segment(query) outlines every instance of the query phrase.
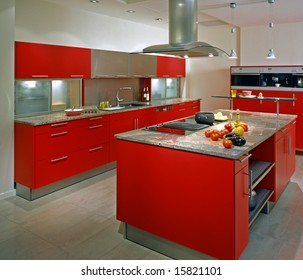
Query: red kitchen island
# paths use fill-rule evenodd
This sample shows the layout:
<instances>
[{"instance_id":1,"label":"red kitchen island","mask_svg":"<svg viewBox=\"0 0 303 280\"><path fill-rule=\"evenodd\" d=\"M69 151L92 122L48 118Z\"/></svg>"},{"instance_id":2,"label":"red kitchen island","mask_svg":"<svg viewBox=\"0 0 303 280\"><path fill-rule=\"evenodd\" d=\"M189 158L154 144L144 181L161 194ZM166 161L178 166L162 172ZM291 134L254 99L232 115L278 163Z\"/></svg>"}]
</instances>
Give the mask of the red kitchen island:
<instances>
[{"instance_id":1,"label":"red kitchen island","mask_svg":"<svg viewBox=\"0 0 303 280\"><path fill-rule=\"evenodd\" d=\"M277 200L287 184L295 168L295 124L296 116L263 113L241 112L241 120L249 124L249 131L245 132L246 144L241 147L223 148L222 140L214 141L204 136L205 129L180 133L174 130L164 131L149 128L132 131L116 135L118 140L117 177L117 219L125 224L125 238L169 256L176 259L238 259L249 242L249 227L260 212L269 213L269 206ZM253 211L249 211L249 198L253 189L257 194L257 206ZM222 129L225 122L216 124L212 128ZM194 122L194 118L188 118L179 122ZM226 115L230 115L228 110L221 110Z\"/></svg>"}]
</instances>

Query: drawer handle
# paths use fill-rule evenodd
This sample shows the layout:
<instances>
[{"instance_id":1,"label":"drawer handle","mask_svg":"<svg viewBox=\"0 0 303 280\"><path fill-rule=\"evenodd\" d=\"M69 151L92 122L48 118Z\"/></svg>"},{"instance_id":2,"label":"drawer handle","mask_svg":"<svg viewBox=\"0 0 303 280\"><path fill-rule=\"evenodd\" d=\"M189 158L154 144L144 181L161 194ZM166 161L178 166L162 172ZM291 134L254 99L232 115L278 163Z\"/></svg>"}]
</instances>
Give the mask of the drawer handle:
<instances>
[{"instance_id":1,"label":"drawer handle","mask_svg":"<svg viewBox=\"0 0 303 280\"><path fill-rule=\"evenodd\" d=\"M100 146L93 148L89 149L89 152L93 152L99 150L103 148L102 146Z\"/></svg>"},{"instance_id":2,"label":"drawer handle","mask_svg":"<svg viewBox=\"0 0 303 280\"><path fill-rule=\"evenodd\" d=\"M65 160L69 157L68 156L64 156L56 159L52 159L51 162L52 163L54 163Z\"/></svg>"},{"instance_id":3,"label":"drawer handle","mask_svg":"<svg viewBox=\"0 0 303 280\"><path fill-rule=\"evenodd\" d=\"M67 132L59 132L61 133L57 133L51 134L51 137L55 137L65 135L69 133Z\"/></svg>"},{"instance_id":4,"label":"drawer handle","mask_svg":"<svg viewBox=\"0 0 303 280\"><path fill-rule=\"evenodd\" d=\"M94 120L98 120L104 118L102 117L96 117L88 119L91 121Z\"/></svg>"},{"instance_id":5,"label":"drawer handle","mask_svg":"<svg viewBox=\"0 0 303 280\"><path fill-rule=\"evenodd\" d=\"M184 109L179 109L179 111L185 111L187 109L182 108Z\"/></svg>"},{"instance_id":6,"label":"drawer handle","mask_svg":"<svg viewBox=\"0 0 303 280\"><path fill-rule=\"evenodd\" d=\"M67 125L69 123L66 122L62 122L64 123L60 123L52 124L51 127L55 127Z\"/></svg>"},{"instance_id":7,"label":"drawer handle","mask_svg":"<svg viewBox=\"0 0 303 280\"><path fill-rule=\"evenodd\" d=\"M288 129L285 127L279 130L282 132L282 133L286 131Z\"/></svg>"},{"instance_id":8,"label":"drawer handle","mask_svg":"<svg viewBox=\"0 0 303 280\"><path fill-rule=\"evenodd\" d=\"M239 163L242 163L248 159L253 155L251 154L246 155L244 158L241 159L237 159L241 162Z\"/></svg>"},{"instance_id":9,"label":"drawer handle","mask_svg":"<svg viewBox=\"0 0 303 280\"><path fill-rule=\"evenodd\" d=\"M81 74L72 74L74 75L70 75L70 77L75 78L81 78L84 76Z\"/></svg>"},{"instance_id":10,"label":"drawer handle","mask_svg":"<svg viewBox=\"0 0 303 280\"><path fill-rule=\"evenodd\" d=\"M47 75L32 75L33 78L46 78L50 76Z\"/></svg>"},{"instance_id":11,"label":"drawer handle","mask_svg":"<svg viewBox=\"0 0 303 280\"><path fill-rule=\"evenodd\" d=\"M91 126L88 128L93 129L98 128L104 126L102 125L94 125L96 126Z\"/></svg>"}]
</instances>

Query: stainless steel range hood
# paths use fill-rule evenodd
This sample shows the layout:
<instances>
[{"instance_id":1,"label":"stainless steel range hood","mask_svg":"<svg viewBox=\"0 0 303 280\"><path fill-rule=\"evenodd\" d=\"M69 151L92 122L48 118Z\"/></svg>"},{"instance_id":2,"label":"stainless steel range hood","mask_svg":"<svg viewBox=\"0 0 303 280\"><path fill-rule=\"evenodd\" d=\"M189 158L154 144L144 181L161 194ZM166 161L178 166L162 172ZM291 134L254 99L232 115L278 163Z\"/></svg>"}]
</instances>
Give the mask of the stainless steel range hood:
<instances>
[{"instance_id":1,"label":"stainless steel range hood","mask_svg":"<svg viewBox=\"0 0 303 280\"><path fill-rule=\"evenodd\" d=\"M221 49L212 46L204 42L197 42L197 10L198 12L197 0L169 0L169 44L155 45L144 48L142 53L160 53L170 55L186 57L200 57L229 55Z\"/></svg>"}]
</instances>

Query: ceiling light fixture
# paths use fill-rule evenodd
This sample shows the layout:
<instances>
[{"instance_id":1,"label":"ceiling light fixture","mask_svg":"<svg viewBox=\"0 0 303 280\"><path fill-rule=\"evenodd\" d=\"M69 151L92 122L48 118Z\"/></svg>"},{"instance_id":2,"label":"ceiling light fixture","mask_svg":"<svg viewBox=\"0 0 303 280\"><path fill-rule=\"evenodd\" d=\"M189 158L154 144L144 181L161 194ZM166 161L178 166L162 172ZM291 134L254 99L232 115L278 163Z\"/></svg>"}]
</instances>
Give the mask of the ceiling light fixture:
<instances>
[{"instance_id":1,"label":"ceiling light fixture","mask_svg":"<svg viewBox=\"0 0 303 280\"><path fill-rule=\"evenodd\" d=\"M100 2L99 0L90 0L91 3L96 4Z\"/></svg>"},{"instance_id":2,"label":"ceiling light fixture","mask_svg":"<svg viewBox=\"0 0 303 280\"><path fill-rule=\"evenodd\" d=\"M271 4L275 3L275 0L268 0L268 2L270 5L270 19L271 21L268 26L271 31L274 25L273 22L273 9ZM267 59L276 59L276 58L273 48L271 48L270 47L269 52L266 58ZM271 41L271 45L273 45L273 32L272 30L270 35Z\"/></svg>"},{"instance_id":3,"label":"ceiling light fixture","mask_svg":"<svg viewBox=\"0 0 303 280\"><path fill-rule=\"evenodd\" d=\"M231 34L235 34L236 30L236 28L234 26L234 11L237 5L236 3L230 3L230 7L232 12L232 18L231 22L232 22ZM238 57L236 52L234 48L232 48L229 56L229 59L237 59Z\"/></svg>"},{"instance_id":4,"label":"ceiling light fixture","mask_svg":"<svg viewBox=\"0 0 303 280\"><path fill-rule=\"evenodd\" d=\"M135 13L135 11L133 10L127 10L127 13Z\"/></svg>"},{"instance_id":5,"label":"ceiling light fixture","mask_svg":"<svg viewBox=\"0 0 303 280\"><path fill-rule=\"evenodd\" d=\"M164 19L160 18L155 18L155 21L162 21Z\"/></svg>"}]
</instances>

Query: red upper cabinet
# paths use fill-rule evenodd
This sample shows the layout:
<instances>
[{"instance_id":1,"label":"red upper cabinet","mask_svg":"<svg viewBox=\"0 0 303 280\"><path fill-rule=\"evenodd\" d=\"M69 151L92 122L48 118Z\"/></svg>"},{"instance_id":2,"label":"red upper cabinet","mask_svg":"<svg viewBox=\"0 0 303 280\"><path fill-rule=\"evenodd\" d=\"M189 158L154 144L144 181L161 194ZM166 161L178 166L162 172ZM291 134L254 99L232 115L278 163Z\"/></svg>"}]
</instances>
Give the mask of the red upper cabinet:
<instances>
[{"instance_id":1,"label":"red upper cabinet","mask_svg":"<svg viewBox=\"0 0 303 280\"><path fill-rule=\"evenodd\" d=\"M91 50L86 48L70 47L36 43L20 42L15 42L15 78L19 79L28 78L90 78L91 74Z\"/></svg>"},{"instance_id":2,"label":"red upper cabinet","mask_svg":"<svg viewBox=\"0 0 303 280\"><path fill-rule=\"evenodd\" d=\"M174 57L158 56L157 59L157 77L185 77L186 73L186 59L182 58Z\"/></svg>"}]
</instances>

